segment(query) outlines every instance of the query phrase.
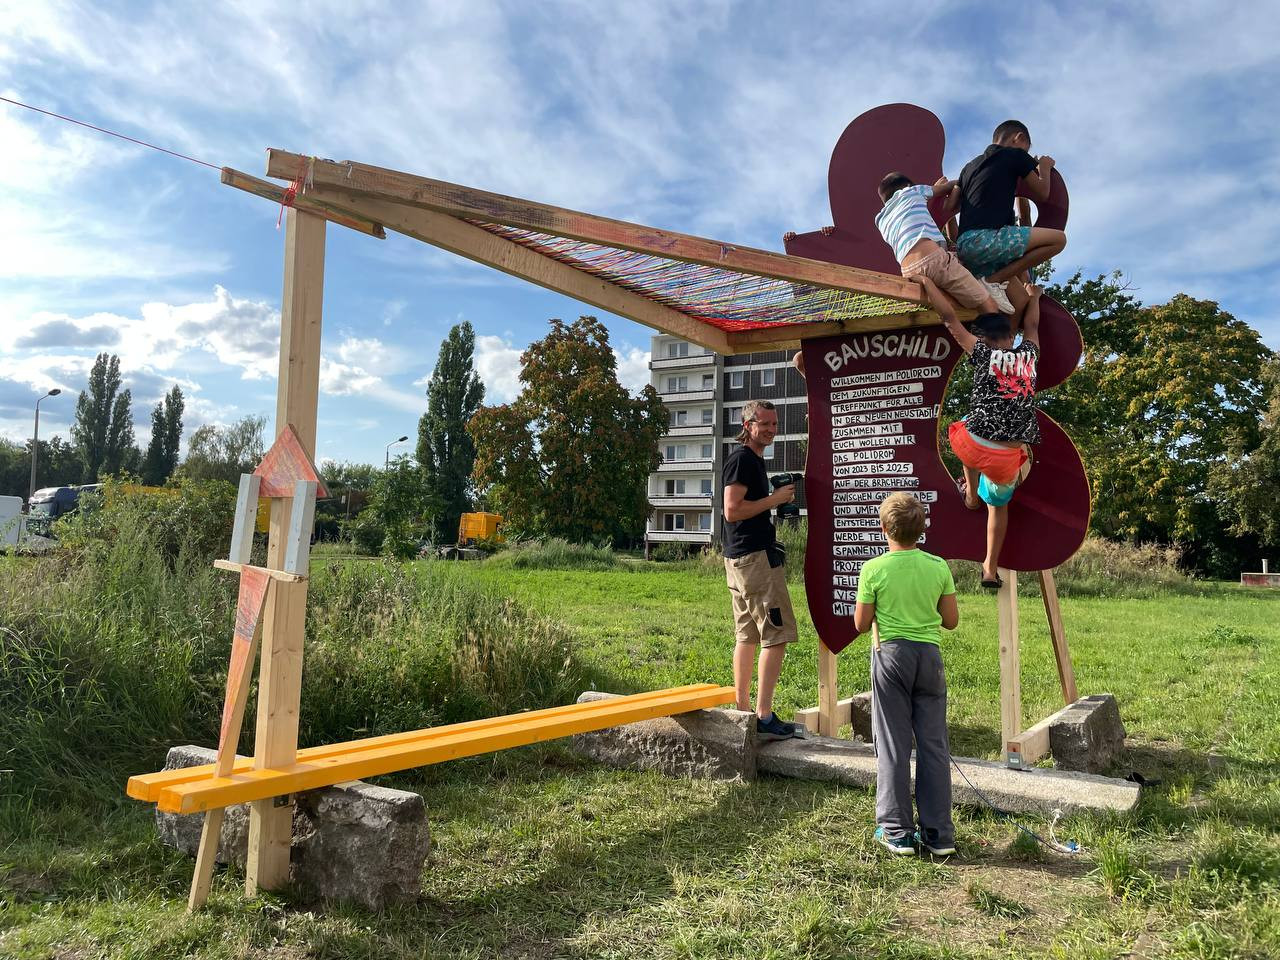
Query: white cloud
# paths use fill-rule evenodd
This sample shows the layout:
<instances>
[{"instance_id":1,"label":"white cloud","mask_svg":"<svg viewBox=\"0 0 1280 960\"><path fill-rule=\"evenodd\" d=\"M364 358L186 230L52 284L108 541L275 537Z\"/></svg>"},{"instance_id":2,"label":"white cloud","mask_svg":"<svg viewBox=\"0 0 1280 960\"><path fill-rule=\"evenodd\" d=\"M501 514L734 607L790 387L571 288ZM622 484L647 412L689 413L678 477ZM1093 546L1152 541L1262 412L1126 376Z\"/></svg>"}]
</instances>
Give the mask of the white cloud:
<instances>
[{"instance_id":1,"label":"white cloud","mask_svg":"<svg viewBox=\"0 0 1280 960\"><path fill-rule=\"evenodd\" d=\"M322 356L320 365L319 384L321 392L333 396L345 396L366 393L382 382L380 378L369 373L361 367L331 360Z\"/></svg>"},{"instance_id":2,"label":"white cloud","mask_svg":"<svg viewBox=\"0 0 1280 960\"><path fill-rule=\"evenodd\" d=\"M645 386L650 384L649 351L625 344L616 352L618 381L632 394L638 394Z\"/></svg>"},{"instance_id":3,"label":"white cloud","mask_svg":"<svg viewBox=\"0 0 1280 960\"><path fill-rule=\"evenodd\" d=\"M485 335L476 337L474 356L474 366L485 386L485 400L491 404L508 403L515 399L520 390L519 378L521 349L514 347L511 343L499 336Z\"/></svg>"}]
</instances>

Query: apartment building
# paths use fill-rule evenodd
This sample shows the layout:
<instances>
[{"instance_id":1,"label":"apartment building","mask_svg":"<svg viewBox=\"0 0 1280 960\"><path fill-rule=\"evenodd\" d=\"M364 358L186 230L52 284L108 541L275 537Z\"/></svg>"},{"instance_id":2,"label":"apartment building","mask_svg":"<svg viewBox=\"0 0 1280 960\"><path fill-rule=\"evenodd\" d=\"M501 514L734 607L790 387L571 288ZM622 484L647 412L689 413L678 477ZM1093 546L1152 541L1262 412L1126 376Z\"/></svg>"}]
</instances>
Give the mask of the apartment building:
<instances>
[{"instance_id":1,"label":"apartment building","mask_svg":"<svg viewBox=\"0 0 1280 960\"><path fill-rule=\"evenodd\" d=\"M776 351L726 357L666 334L652 337L650 362L651 382L668 408L669 424L661 442L662 462L649 479L648 495L652 510L646 532L646 551L656 543L675 542L704 545L721 542L721 470L726 454L732 449L741 426L742 407L748 399L769 399L777 405L780 428L774 443L764 452L769 473L803 471L807 438L806 414L807 404L803 380L789 363L794 351ZM804 513L802 493L798 500Z\"/></svg>"}]
</instances>

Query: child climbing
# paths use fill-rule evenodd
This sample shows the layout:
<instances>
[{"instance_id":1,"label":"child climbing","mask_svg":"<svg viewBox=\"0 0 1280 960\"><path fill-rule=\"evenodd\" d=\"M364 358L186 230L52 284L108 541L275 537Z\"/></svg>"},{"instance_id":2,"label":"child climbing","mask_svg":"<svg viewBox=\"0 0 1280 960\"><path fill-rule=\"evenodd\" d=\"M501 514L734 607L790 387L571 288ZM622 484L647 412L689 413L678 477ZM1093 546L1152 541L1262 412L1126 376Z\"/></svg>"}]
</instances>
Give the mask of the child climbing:
<instances>
[{"instance_id":1,"label":"child climbing","mask_svg":"<svg viewBox=\"0 0 1280 960\"><path fill-rule=\"evenodd\" d=\"M934 196L946 198L945 211L949 219L959 198L957 182L941 178L933 186L919 185L902 173L892 172L884 177L879 186L879 195L884 206L875 219L876 226L887 243L892 247L904 278L926 277L964 306L975 308L981 313L995 313L1000 309L989 291L947 248L946 240L928 210L927 201ZM1003 304L1006 312L1013 312L1013 308L1006 297Z\"/></svg>"},{"instance_id":2,"label":"child climbing","mask_svg":"<svg viewBox=\"0 0 1280 960\"><path fill-rule=\"evenodd\" d=\"M982 567L982 586L997 589L1003 584L998 574L998 562L1008 523L1008 505L1018 484L1024 479L1030 458L1029 445L1041 441L1033 403L1040 352L1038 333L1040 288L1027 283L1023 288L1027 301L1023 317L1021 340L1016 347L1009 318L999 314L982 314L974 321L972 334L960 324L947 299L928 277L916 277L953 338L969 358L973 379L968 415L950 426L948 434L951 447L964 466L963 492L966 506L977 511L985 501L988 512L986 555Z\"/></svg>"},{"instance_id":3,"label":"child climbing","mask_svg":"<svg viewBox=\"0 0 1280 960\"><path fill-rule=\"evenodd\" d=\"M1047 155L1036 159L1029 153L1031 141L1027 127L1019 121L1009 119L994 130L992 144L964 167L959 178L960 214L956 252L961 262L984 283L998 287L1027 270L1045 262L1065 248L1067 235L1061 230L1015 225L1013 206L1015 191L1020 180L1025 183L1034 200L1043 203L1050 196L1053 159ZM1017 305L1022 290L1016 287L1009 298ZM993 292L998 303L1002 297Z\"/></svg>"}]
</instances>

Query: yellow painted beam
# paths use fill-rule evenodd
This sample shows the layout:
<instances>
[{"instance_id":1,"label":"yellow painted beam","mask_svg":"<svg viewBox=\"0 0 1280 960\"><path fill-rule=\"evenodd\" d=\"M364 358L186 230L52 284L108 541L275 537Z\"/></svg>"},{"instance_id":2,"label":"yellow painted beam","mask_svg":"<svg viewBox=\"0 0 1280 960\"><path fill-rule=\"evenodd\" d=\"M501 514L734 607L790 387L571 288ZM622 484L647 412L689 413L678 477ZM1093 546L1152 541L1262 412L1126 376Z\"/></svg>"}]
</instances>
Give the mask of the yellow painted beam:
<instances>
[{"instance_id":1,"label":"yellow painted beam","mask_svg":"<svg viewBox=\"0 0 1280 960\"><path fill-rule=\"evenodd\" d=\"M597 713L606 705L625 699L637 704L675 694L694 694L718 690L715 684L695 684L601 701L590 701L495 717L301 749L297 754L298 763L305 763L349 755L384 747L397 747L434 740L460 733L481 733L504 727L516 720L534 720L550 717L575 717ZM207 764L131 776L126 787L129 797L151 803L157 802L163 790L176 785L210 779L214 772L214 764ZM253 757L236 758L232 774L242 773L253 768Z\"/></svg>"},{"instance_id":2,"label":"yellow painted beam","mask_svg":"<svg viewBox=\"0 0 1280 960\"><path fill-rule=\"evenodd\" d=\"M290 765L277 769L251 769L226 777L175 785L162 790L157 804L163 812L193 813L315 789L337 783L366 778L431 764L654 718L732 703L737 697L732 687L718 687L699 692L669 694L637 701L627 696L603 702L607 708L584 716L548 716L532 719L519 714L507 719L511 722L488 730L456 732L430 740L396 746L383 746L352 754Z\"/></svg>"}]
</instances>

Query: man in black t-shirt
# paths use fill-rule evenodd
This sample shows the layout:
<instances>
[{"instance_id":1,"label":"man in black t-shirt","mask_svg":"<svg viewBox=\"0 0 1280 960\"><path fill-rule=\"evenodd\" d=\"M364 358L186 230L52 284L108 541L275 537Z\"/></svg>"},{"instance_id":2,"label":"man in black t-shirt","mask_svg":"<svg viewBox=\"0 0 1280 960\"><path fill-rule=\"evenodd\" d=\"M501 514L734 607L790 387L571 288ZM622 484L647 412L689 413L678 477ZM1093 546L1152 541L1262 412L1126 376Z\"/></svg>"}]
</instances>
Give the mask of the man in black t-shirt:
<instances>
[{"instance_id":1,"label":"man in black t-shirt","mask_svg":"<svg viewBox=\"0 0 1280 960\"><path fill-rule=\"evenodd\" d=\"M761 647L758 668L757 735L764 741L795 736L794 725L781 721L772 710L772 701L787 645L798 637L780 553L774 549L775 533L769 511L794 500L795 485L786 485L771 493L763 452L773 441L778 429L778 415L771 401L750 401L743 407L743 428L737 439L741 445L727 456L722 471L724 531L724 559L735 623L734 675L738 710L750 710L750 689L757 647Z\"/></svg>"},{"instance_id":2,"label":"man in black t-shirt","mask_svg":"<svg viewBox=\"0 0 1280 960\"><path fill-rule=\"evenodd\" d=\"M1050 197L1053 159L1044 155L1037 160L1030 155L1031 140L1026 125L1011 119L999 125L993 133L993 143L981 154L964 167L958 180L961 198L959 229L956 252L963 264L980 280L997 286L1048 260L1065 248L1066 236L1064 231L1040 227L1015 226L1013 208L1015 192L1020 181L1025 183L1033 199L1040 204ZM1021 291L1015 283L1009 293L1014 307L1021 310Z\"/></svg>"}]
</instances>

